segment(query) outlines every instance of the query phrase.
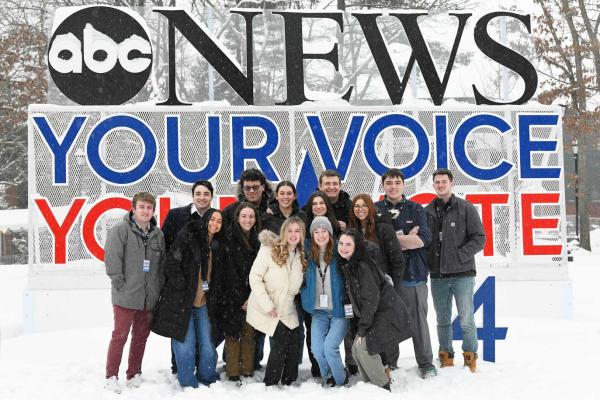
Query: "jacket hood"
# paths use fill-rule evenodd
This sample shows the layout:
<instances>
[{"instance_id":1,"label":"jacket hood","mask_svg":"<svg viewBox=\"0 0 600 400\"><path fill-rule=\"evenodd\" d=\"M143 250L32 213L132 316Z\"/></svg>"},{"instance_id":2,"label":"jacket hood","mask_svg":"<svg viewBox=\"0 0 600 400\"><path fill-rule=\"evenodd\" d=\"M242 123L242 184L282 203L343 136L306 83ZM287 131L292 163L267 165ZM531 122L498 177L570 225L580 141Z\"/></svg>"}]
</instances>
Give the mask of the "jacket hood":
<instances>
[{"instance_id":1,"label":"jacket hood","mask_svg":"<svg viewBox=\"0 0 600 400\"><path fill-rule=\"evenodd\" d=\"M138 228L133 216L134 215L132 210L131 209L128 213L123 216L123 220L128 222L131 223L133 228ZM157 226L157 221L155 216L153 216L149 222L149 232L156 228Z\"/></svg>"},{"instance_id":2,"label":"jacket hood","mask_svg":"<svg viewBox=\"0 0 600 400\"><path fill-rule=\"evenodd\" d=\"M262 245L273 247L278 239L279 239L279 236L267 229L264 229L259 235L259 241L260 241Z\"/></svg>"}]
</instances>

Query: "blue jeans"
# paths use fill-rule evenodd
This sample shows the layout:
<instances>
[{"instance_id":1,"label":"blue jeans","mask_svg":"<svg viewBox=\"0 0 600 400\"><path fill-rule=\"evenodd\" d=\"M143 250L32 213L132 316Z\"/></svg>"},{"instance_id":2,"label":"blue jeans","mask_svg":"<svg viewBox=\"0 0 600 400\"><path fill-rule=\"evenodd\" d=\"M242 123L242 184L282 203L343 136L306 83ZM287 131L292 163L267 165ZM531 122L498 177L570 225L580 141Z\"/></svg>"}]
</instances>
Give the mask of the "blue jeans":
<instances>
[{"instance_id":1,"label":"blue jeans","mask_svg":"<svg viewBox=\"0 0 600 400\"><path fill-rule=\"evenodd\" d=\"M348 320L344 318L335 318L328 312L316 309L312 315L311 336L311 345L313 354L319 364L321 375L325 380L332 375L337 385L343 385L345 381L346 377L344 366L340 353L339 348L344 339L349 326Z\"/></svg>"},{"instance_id":2,"label":"blue jeans","mask_svg":"<svg viewBox=\"0 0 600 400\"><path fill-rule=\"evenodd\" d=\"M475 281L474 277L454 277L450 278L431 278L431 289L434 306L437 318L437 331L440 351L446 351L453 354L452 340L453 336L451 319L452 315L452 298L455 298L461 328L463 332L463 341L462 348L463 352L472 352L476 353L478 348L477 329L475 324L474 315L473 297Z\"/></svg>"},{"instance_id":3,"label":"blue jeans","mask_svg":"<svg viewBox=\"0 0 600 400\"><path fill-rule=\"evenodd\" d=\"M198 308L193 308L188 328L184 342L180 342L176 339L172 339L172 348L175 355L178 370L177 374L180 385L184 386L198 387L199 384L208 385L218 380L220 375L216 372L217 354L211 335L211 324L208 315L207 305ZM196 368L196 349L198 349L199 357L198 368Z\"/></svg>"}]
</instances>

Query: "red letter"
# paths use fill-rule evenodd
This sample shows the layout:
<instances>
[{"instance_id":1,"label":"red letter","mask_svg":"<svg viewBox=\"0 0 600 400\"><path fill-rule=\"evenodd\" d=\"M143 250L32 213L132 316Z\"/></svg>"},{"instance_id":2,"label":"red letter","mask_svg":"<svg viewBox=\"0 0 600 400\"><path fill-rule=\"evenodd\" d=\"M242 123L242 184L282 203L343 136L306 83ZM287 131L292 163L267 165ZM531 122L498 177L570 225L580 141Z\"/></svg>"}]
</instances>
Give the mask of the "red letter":
<instances>
[{"instance_id":1,"label":"red letter","mask_svg":"<svg viewBox=\"0 0 600 400\"><path fill-rule=\"evenodd\" d=\"M437 197L437 195L433 193L425 192L421 192L423 193L418 193L409 198L411 199L410 200L425 206L427 205Z\"/></svg>"},{"instance_id":2,"label":"red letter","mask_svg":"<svg viewBox=\"0 0 600 400\"><path fill-rule=\"evenodd\" d=\"M171 208L171 198L169 197L159 197L159 225L162 229L163 223L168 213Z\"/></svg>"},{"instance_id":3,"label":"red letter","mask_svg":"<svg viewBox=\"0 0 600 400\"><path fill-rule=\"evenodd\" d=\"M523 244L523 249L524 255L562 255L562 245L535 245L533 241L533 229L556 229L558 226L558 218L533 218L533 208L532 204L555 204L559 202L560 193L522 193L521 197Z\"/></svg>"},{"instance_id":4,"label":"red letter","mask_svg":"<svg viewBox=\"0 0 600 400\"><path fill-rule=\"evenodd\" d=\"M236 196L232 196L228 195L230 196L219 196L219 209L221 210L225 209L228 205L235 203L237 201L237 197Z\"/></svg>"},{"instance_id":5,"label":"red letter","mask_svg":"<svg viewBox=\"0 0 600 400\"><path fill-rule=\"evenodd\" d=\"M75 198L73 199L68 212L61 225L59 224L45 198L39 198L34 200L46 222L54 237L55 244L54 249L54 263L59 264L65 264L67 251L66 250L67 243L66 238L70 231L86 200L85 198Z\"/></svg>"},{"instance_id":6,"label":"red letter","mask_svg":"<svg viewBox=\"0 0 600 400\"><path fill-rule=\"evenodd\" d=\"M132 206L131 199L128 199L120 197L111 197L100 201L91 208L84 220L82 228L82 232L84 243L91 254L102 262L104 259L104 250L98 243L95 234L95 229L98 219L107 211L113 209L120 208L127 211L130 211Z\"/></svg>"},{"instance_id":7,"label":"red letter","mask_svg":"<svg viewBox=\"0 0 600 400\"><path fill-rule=\"evenodd\" d=\"M494 232L493 205L498 204L508 204L509 193L477 193L475 194L466 194L465 199L475 205L481 205L481 217L486 239L483 254L485 256L494 256Z\"/></svg>"}]
</instances>

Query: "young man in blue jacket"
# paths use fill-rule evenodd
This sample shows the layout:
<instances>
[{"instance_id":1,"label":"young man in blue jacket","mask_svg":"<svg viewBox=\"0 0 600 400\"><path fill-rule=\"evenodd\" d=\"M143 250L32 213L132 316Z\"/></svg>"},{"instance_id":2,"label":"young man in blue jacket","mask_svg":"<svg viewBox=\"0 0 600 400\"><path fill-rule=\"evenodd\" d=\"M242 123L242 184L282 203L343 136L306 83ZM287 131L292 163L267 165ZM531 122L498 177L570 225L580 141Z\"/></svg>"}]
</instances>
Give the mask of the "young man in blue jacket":
<instances>
[{"instance_id":1,"label":"young man in blue jacket","mask_svg":"<svg viewBox=\"0 0 600 400\"><path fill-rule=\"evenodd\" d=\"M398 240L402 248L405 259L406 266L403 278L399 281L394 282L395 289L405 303L412 318L414 329L412 340L420 375L424 380L436 376L437 372L433 362L433 357L429 330L427 321L428 297L427 277L429 273L427 263L427 247L431 240L431 233L428 226L425 211L421 205L406 198L404 194L404 174L400 169L392 168L385 172L382 177L382 182L385 194L385 199L375 203L379 214L388 213L392 220ZM394 354L389 354L390 361L398 361L399 351Z\"/></svg>"}]
</instances>

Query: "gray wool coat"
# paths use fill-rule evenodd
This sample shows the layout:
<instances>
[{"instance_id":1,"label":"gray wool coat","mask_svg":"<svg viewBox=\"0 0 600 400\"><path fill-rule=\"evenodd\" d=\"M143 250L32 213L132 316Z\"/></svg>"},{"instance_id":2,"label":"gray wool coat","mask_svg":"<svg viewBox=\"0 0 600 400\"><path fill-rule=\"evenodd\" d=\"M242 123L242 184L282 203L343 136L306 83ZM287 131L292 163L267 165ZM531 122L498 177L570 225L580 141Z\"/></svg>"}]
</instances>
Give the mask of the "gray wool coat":
<instances>
[{"instance_id":1,"label":"gray wool coat","mask_svg":"<svg viewBox=\"0 0 600 400\"><path fill-rule=\"evenodd\" d=\"M109 230L105 246L105 261L106 273L110 277L112 286L112 303L125 308L137 310L153 310L159 297L164 281L164 275L162 269L165 253L165 247L163 233L156 225L156 219L152 218L145 246L144 243L144 234L133 221L131 211L121 222ZM143 267L145 259L150 261L150 268L148 272L144 272Z\"/></svg>"}]
</instances>

